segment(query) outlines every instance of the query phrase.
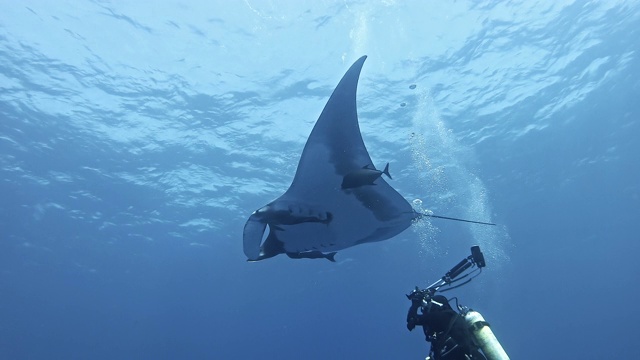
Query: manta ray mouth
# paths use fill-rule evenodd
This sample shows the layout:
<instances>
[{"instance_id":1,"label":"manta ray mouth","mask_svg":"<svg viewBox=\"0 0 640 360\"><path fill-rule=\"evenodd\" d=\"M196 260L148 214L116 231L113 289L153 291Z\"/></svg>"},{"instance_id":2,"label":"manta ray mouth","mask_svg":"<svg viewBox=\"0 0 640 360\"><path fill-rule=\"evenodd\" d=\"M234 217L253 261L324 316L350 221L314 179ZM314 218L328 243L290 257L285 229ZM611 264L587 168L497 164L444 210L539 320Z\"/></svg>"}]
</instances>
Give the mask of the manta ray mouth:
<instances>
[{"instance_id":1,"label":"manta ray mouth","mask_svg":"<svg viewBox=\"0 0 640 360\"><path fill-rule=\"evenodd\" d=\"M265 232L267 223L259 220L259 216L253 214L245 224L243 235L243 249L245 254L249 260L259 260L261 253L261 245L265 237Z\"/></svg>"}]
</instances>

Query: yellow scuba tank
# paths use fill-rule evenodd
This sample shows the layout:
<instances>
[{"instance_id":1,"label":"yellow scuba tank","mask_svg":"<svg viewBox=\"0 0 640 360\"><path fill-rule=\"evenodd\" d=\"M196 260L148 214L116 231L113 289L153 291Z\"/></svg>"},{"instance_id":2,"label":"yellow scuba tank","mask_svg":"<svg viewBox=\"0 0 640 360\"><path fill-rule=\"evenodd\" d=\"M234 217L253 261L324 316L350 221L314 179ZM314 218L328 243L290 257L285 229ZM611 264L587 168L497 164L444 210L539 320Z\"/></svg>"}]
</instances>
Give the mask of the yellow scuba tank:
<instances>
[{"instance_id":1,"label":"yellow scuba tank","mask_svg":"<svg viewBox=\"0 0 640 360\"><path fill-rule=\"evenodd\" d=\"M509 360L509 358L505 351L493 333L488 324L480 313L470 310L464 314L464 318L478 345L488 360Z\"/></svg>"}]
</instances>

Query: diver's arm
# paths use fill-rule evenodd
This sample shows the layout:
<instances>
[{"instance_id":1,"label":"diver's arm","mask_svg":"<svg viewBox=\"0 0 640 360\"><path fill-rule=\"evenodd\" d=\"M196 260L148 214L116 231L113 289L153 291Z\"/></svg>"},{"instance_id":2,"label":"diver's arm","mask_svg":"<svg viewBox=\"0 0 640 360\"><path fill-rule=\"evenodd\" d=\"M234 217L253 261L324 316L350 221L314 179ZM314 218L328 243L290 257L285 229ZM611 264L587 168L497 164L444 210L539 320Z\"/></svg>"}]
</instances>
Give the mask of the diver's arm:
<instances>
[{"instance_id":1,"label":"diver's arm","mask_svg":"<svg viewBox=\"0 0 640 360\"><path fill-rule=\"evenodd\" d=\"M407 328L410 332L411 331L415 328L416 325L420 325L419 322L418 308L420 308L422 301L420 300L412 300L412 304L409 309L408 311L407 318Z\"/></svg>"}]
</instances>

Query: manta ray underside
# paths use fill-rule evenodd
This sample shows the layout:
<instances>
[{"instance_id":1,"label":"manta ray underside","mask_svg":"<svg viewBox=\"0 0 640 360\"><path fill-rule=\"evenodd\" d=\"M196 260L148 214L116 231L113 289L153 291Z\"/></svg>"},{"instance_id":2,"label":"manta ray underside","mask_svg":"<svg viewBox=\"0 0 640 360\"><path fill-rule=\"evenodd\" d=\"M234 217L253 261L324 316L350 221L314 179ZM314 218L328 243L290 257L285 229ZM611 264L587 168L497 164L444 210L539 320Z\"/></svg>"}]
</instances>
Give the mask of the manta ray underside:
<instances>
[{"instance_id":1,"label":"manta ray underside","mask_svg":"<svg viewBox=\"0 0 640 360\"><path fill-rule=\"evenodd\" d=\"M252 214L245 225L243 234L244 252L251 262L285 254L292 258L325 258L333 261L336 251L360 244L385 240L393 237L408 228L413 220L424 215L414 211L408 202L381 177L383 172L389 177L388 164L384 171L376 170L365 146L359 128L356 105L356 93L359 76L366 57L362 56L350 67L333 92L312 131L303 150L293 182L287 191L281 196Z\"/></svg>"}]
</instances>

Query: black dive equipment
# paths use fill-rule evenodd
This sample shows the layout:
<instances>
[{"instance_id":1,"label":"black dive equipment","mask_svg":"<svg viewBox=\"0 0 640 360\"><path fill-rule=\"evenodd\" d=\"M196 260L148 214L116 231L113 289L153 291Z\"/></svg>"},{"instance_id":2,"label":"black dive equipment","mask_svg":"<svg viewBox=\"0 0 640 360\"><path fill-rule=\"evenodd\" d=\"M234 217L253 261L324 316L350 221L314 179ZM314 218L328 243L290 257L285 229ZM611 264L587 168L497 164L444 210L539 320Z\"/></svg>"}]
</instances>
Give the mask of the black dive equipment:
<instances>
[{"instance_id":1,"label":"black dive equipment","mask_svg":"<svg viewBox=\"0 0 640 360\"><path fill-rule=\"evenodd\" d=\"M465 258L448 271L443 277L424 289L417 287L410 293L406 295L409 300L414 301L421 301L422 304L421 309L424 313L431 305L432 300L437 291L444 292L459 287L466 284L481 273L482 269L486 266L485 258L478 245L471 247L471 255ZM508 356L496 338L485 319L477 312L467 307L457 304L457 310L464 319L470 331L473 335L475 342L482 351L488 360L509 360Z\"/></svg>"}]
</instances>

